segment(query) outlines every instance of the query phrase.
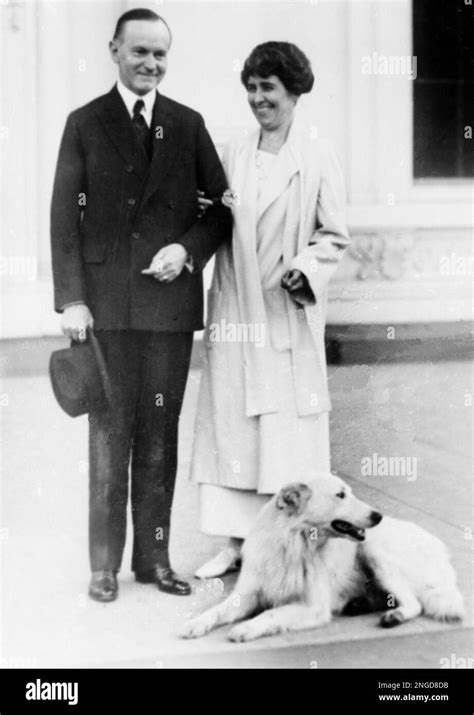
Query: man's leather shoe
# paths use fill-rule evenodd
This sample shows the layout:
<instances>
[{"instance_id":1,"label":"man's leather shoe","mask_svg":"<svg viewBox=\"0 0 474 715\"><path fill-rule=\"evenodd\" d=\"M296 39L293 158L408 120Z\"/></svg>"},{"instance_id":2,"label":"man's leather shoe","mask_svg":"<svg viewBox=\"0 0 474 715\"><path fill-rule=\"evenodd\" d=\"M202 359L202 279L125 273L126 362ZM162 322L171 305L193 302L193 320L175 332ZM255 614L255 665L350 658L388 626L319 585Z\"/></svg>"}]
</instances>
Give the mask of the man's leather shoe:
<instances>
[{"instance_id":1,"label":"man's leather shoe","mask_svg":"<svg viewBox=\"0 0 474 715\"><path fill-rule=\"evenodd\" d=\"M93 599L102 602L109 602L115 600L118 594L118 586L115 572L110 570L93 571L89 587L89 596Z\"/></svg>"},{"instance_id":2,"label":"man's leather shoe","mask_svg":"<svg viewBox=\"0 0 474 715\"><path fill-rule=\"evenodd\" d=\"M164 592L176 595L188 595L192 592L190 584L179 579L174 572L171 567L163 567L157 566L150 570L135 573L136 582L149 584L153 583L157 585L159 589Z\"/></svg>"}]
</instances>

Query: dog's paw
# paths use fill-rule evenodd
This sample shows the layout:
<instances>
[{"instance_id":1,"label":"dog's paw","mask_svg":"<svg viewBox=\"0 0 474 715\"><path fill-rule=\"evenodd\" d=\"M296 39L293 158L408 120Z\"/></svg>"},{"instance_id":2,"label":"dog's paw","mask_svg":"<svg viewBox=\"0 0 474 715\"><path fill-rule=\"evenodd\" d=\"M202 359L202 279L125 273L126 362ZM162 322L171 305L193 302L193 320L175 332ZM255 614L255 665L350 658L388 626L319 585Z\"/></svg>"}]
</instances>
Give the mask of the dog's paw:
<instances>
[{"instance_id":1,"label":"dog's paw","mask_svg":"<svg viewBox=\"0 0 474 715\"><path fill-rule=\"evenodd\" d=\"M247 642L259 638L261 634L249 623L244 622L236 626L229 632L228 637L229 640L236 643L241 642Z\"/></svg>"},{"instance_id":2,"label":"dog's paw","mask_svg":"<svg viewBox=\"0 0 474 715\"><path fill-rule=\"evenodd\" d=\"M397 626L402 624L406 620L403 615L399 610L393 609L395 610L390 610L383 614L380 621L380 626L385 628L389 628Z\"/></svg>"},{"instance_id":3,"label":"dog's paw","mask_svg":"<svg viewBox=\"0 0 474 715\"><path fill-rule=\"evenodd\" d=\"M448 623L452 623L453 624L461 622L463 619L463 614L461 613L448 613L437 617L438 620Z\"/></svg>"},{"instance_id":4,"label":"dog's paw","mask_svg":"<svg viewBox=\"0 0 474 715\"><path fill-rule=\"evenodd\" d=\"M194 618L185 623L178 631L178 637L185 639L199 638L207 634L210 630L209 624L202 619Z\"/></svg>"}]
</instances>

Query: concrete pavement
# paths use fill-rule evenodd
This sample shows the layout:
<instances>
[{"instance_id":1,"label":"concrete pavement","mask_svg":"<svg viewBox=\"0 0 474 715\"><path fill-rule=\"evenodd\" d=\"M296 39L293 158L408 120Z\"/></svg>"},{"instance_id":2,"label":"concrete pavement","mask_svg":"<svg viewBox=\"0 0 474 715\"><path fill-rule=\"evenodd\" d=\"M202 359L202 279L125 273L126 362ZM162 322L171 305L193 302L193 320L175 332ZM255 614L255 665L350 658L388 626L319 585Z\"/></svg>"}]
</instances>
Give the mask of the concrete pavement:
<instances>
[{"instance_id":1,"label":"concrete pavement","mask_svg":"<svg viewBox=\"0 0 474 715\"><path fill-rule=\"evenodd\" d=\"M181 620L215 602L232 587L235 576L216 582L194 582L193 596L184 599L159 593L154 587L136 584L130 572L130 538L120 576L120 597L114 604L98 604L88 599L87 516L87 418L69 419L56 405L46 375L26 373L4 379L2 389L3 474L0 543L2 558L2 666L16 667L279 667L440 667L440 660L451 655L468 658L474 655L472 632L472 367L465 359L430 361L426 360L331 366L329 371L333 410L331 420L333 469L348 477L360 497L391 515L416 521L444 540L450 548L467 606L467 618L461 626L442 625L422 618L389 632L377 627L377 615L337 619L323 629L265 639L249 644L230 644L223 628L198 641L181 641L174 636ZM187 481L193 424L200 372L191 370L180 427L180 462L173 520L172 557L175 568L187 577L219 547L220 541L197 532L197 489ZM416 464L416 474L397 476L367 474L367 458L374 460L400 456Z\"/></svg>"}]
</instances>

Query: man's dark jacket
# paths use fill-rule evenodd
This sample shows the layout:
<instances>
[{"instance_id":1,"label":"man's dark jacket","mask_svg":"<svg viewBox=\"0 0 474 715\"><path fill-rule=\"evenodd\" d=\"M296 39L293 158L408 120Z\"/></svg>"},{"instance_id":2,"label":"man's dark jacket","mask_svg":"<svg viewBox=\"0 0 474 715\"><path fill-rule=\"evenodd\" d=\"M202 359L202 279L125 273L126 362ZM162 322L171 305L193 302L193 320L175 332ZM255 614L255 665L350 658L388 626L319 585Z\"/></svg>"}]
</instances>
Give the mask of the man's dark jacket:
<instances>
[{"instance_id":1,"label":"man's dark jacket","mask_svg":"<svg viewBox=\"0 0 474 715\"><path fill-rule=\"evenodd\" d=\"M231 213L223 206L212 207L201 220L197 220L197 188L213 199L226 190L226 179L214 146L199 113L157 93L152 122L154 153L150 163L140 143L127 110L115 86L111 91L69 114L61 144L54 185L51 214L52 255L55 292L55 309L60 313L66 303L82 301L89 307L95 322L95 329L132 329L172 332L187 332L201 329L203 325L202 269L222 240L230 236ZM185 267L177 279L166 285L141 272L163 246L179 242L186 248L193 261L193 273Z\"/></svg>"}]
</instances>

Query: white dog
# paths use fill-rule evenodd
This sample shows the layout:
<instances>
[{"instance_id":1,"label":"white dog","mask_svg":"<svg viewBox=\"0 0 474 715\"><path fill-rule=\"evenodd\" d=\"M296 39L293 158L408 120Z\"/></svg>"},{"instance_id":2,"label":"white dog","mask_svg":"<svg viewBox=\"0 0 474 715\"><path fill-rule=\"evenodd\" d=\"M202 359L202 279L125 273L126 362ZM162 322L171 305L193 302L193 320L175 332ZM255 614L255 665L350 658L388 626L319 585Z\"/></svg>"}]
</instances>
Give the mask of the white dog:
<instances>
[{"instance_id":1,"label":"white dog","mask_svg":"<svg viewBox=\"0 0 474 715\"><path fill-rule=\"evenodd\" d=\"M234 590L223 602L185 623L179 634L183 638L201 637L216 627L258 615L235 626L228 635L231 641L249 641L263 636L318 627L328 623L332 614L365 612L384 609L380 624L385 627L396 626L423 613L438 620L453 621L461 619L463 612L462 598L456 586L456 577L443 542L413 523L385 517L354 497L349 486L338 477L329 475L320 477L309 485L291 484L284 488L264 506L244 543L242 569Z\"/></svg>"}]
</instances>

